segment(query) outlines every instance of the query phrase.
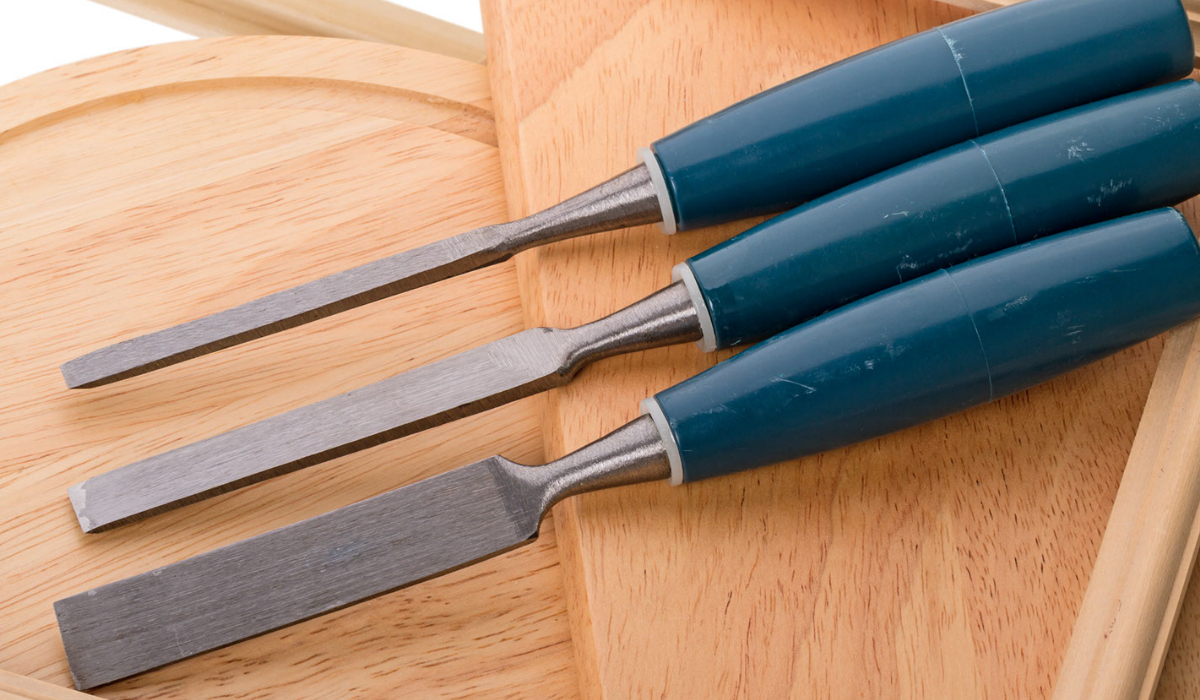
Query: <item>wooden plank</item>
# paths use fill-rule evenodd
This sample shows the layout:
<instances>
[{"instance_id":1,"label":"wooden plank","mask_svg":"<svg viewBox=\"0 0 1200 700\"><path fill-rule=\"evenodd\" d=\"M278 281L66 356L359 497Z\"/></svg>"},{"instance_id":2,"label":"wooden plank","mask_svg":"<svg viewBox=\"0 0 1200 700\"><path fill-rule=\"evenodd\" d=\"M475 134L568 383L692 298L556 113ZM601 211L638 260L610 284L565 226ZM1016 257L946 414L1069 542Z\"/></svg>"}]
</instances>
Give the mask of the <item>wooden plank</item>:
<instances>
[{"instance_id":1,"label":"wooden plank","mask_svg":"<svg viewBox=\"0 0 1200 700\"><path fill-rule=\"evenodd\" d=\"M94 700L95 696L82 693L26 677L0 670L0 700Z\"/></svg>"},{"instance_id":2,"label":"wooden plank","mask_svg":"<svg viewBox=\"0 0 1200 700\"><path fill-rule=\"evenodd\" d=\"M1063 664L1055 686L1055 700L1151 700L1155 690L1195 560L1200 529L1200 427L1195 418L1200 409L1200 323L1191 323L1170 333L1146 405Z\"/></svg>"},{"instance_id":3,"label":"wooden plank","mask_svg":"<svg viewBox=\"0 0 1200 700\"><path fill-rule=\"evenodd\" d=\"M506 216L485 68L399 47L329 39L251 37L178 43L118 54L51 71L0 89L0 345L5 388L0 397L0 515L0 668L66 687L71 682L51 606L54 600L356 501L498 451L518 460L542 459L537 405L522 402L102 535L81 535L65 495L70 484L122 464L359 386L523 328L513 264L504 264L101 390L68 391L57 370L61 362L95 347L179 322ZM473 568L98 690L103 697L514 697L571 698L578 693L552 522L539 542Z\"/></svg>"},{"instance_id":4,"label":"wooden plank","mask_svg":"<svg viewBox=\"0 0 1200 700\"><path fill-rule=\"evenodd\" d=\"M1183 4L1189 18L1193 38L1196 44L1197 52L1196 65L1200 69L1200 0L1184 0ZM942 0L943 2L966 9L976 11L983 11L1014 4L1023 0Z\"/></svg>"},{"instance_id":5,"label":"wooden plank","mask_svg":"<svg viewBox=\"0 0 1200 700\"><path fill-rule=\"evenodd\" d=\"M200 37L235 35L306 35L353 39L389 43L424 50L478 63L484 62L485 52L482 35L477 32L384 0L95 0L115 8Z\"/></svg>"},{"instance_id":6,"label":"wooden plank","mask_svg":"<svg viewBox=\"0 0 1200 700\"><path fill-rule=\"evenodd\" d=\"M757 472L678 488L652 485L572 499L555 510L584 693L588 697L882 697L1045 698L1051 693L1162 347L1160 338L1064 378L991 405L873 442ZM582 0L545 5L530 0L487 0L485 24L508 197L514 216L542 208L631 165L634 148L752 93L873 46L964 16L962 12L922 0L702 3L679 0L614 0L599 9ZM572 325L614 310L666 283L670 266L739 230L746 224L664 238L649 227L567 242L523 256L517 261L531 324ZM613 359L586 369L573 385L548 397L544 430L548 457L577 447L636 415L638 400L711 364L690 346Z\"/></svg>"}]
</instances>

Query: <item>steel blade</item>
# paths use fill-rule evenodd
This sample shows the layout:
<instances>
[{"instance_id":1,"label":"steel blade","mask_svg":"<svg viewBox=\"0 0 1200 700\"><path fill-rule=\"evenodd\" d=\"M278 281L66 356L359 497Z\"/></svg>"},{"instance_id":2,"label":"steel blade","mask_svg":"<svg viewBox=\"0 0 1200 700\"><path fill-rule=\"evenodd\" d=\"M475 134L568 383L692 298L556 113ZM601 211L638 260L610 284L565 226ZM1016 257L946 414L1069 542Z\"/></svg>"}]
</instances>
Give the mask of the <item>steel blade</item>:
<instances>
[{"instance_id":1,"label":"steel blade","mask_svg":"<svg viewBox=\"0 0 1200 700\"><path fill-rule=\"evenodd\" d=\"M319 279L215 314L100 349L65 363L60 369L70 388L96 387L161 368L309 322L507 259L521 250L596 232L662 221L662 207L647 168L641 164L597 186L545 210L516 221L484 227Z\"/></svg>"},{"instance_id":2,"label":"steel blade","mask_svg":"<svg viewBox=\"0 0 1200 700\"><path fill-rule=\"evenodd\" d=\"M341 608L456 569L520 545L535 538L540 517L547 504L547 491L525 475L539 470L493 457L379 496L168 566L57 601L54 606L73 677L78 688L88 689Z\"/></svg>"},{"instance_id":3,"label":"steel blade","mask_svg":"<svg viewBox=\"0 0 1200 700\"><path fill-rule=\"evenodd\" d=\"M97 532L363 449L469 415L563 384L568 380L572 331L538 328L519 333L397 376L107 472L72 487L68 492L83 531Z\"/></svg>"},{"instance_id":4,"label":"steel blade","mask_svg":"<svg viewBox=\"0 0 1200 700\"><path fill-rule=\"evenodd\" d=\"M495 251L497 226L472 231L331 275L204 317L99 349L62 364L61 371L69 388L95 387L138 375L320 319L353 308L501 261L510 254Z\"/></svg>"}]
</instances>

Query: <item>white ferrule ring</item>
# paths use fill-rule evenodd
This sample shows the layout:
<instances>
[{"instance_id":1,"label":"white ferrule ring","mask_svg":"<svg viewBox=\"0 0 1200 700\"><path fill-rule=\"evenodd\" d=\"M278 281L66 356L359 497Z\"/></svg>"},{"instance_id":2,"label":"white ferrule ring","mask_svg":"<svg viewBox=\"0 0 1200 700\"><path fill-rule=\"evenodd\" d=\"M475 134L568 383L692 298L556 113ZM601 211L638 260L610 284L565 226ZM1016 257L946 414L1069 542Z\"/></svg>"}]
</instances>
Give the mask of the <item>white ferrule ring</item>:
<instances>
[{"instance_id":1,"label":"white ferrule ring","mask_svg":"<svg viewBox=\"0 0 1200 700\"><path fill-rule=\"evenodd\" d=\"M678 231L670 196L662 168L657 158L649 147L642 147L637 152L637 159L646 167L657 197L660 206L662 221L659 226L663 233L671 236Z\"/></svg>"},{"instance_id":2,"label":"white ferrule ring","mask_svg":"<svg viewBox=\"0 0 1200 700\"><path fill-rule=\"evenodd\" d=\"M702 333L702 338L695 343L704 352L714 352L717 348L717 344L714 323L693 271L687 263L681 263L672 268L672 280L678 282L682 281L696 310L698 320Z\"/></svg>"},{"instance_id":3,"label":"white ferrule ring","mask_svg":"<svg viewBox=\"0 0 1200 700\"><path fill-rule=\"evenodd\" d=\"M680 452L664 412L657 400L653 396L643 400L640 405L642 413L651 417L659 434L667 454L670 467L670 483L675 486L681 485L683 481L683 472Z\"/></svg>"}]
</instances>

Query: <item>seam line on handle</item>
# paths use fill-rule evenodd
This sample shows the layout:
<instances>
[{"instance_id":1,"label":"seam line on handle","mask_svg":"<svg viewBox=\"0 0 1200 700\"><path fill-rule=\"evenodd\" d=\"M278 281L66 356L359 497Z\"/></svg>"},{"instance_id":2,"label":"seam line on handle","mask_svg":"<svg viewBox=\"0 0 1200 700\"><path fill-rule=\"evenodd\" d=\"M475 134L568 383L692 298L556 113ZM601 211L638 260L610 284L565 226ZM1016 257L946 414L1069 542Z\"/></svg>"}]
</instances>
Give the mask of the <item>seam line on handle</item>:
<instances>
[{"instance_id":1,"label":"seam line on handle","mask_svg":"<svg viewBox=\"0 0 1200 700\"><path fill-rule=\"evenodd\" d=\"M941 37L942 37L948 48L959 72L972 114L977 136L981 135L977 116L974 103L972 98L967 80L961 64L961 55L956 47L957 42L947 36L940 26L936 29Z\"/></svg>"},{"instance_id":2,"label":"seam line on handle","mask_svg":"<svg viewBox=\"0 0 1200 700\"><path fill-rule=\"evenodd\" d=\"M975 146L983 157L989 169L993 175L1005 205L1009 223L1013 238L1013 245L1019 244L1015 227L1015 222L1007 194L1005 189L986 151L978 144L976 140L972 139L971 144Z\"/></svg>"},{"instance_id":3,"label":"seam line on handle","mask_svg":"<svg viewBox=\"0 0 1200 700\"><path fill-rule=\"evenodd\" d=\"M952 274L945 270L940 271L947 276L958 294L967 312L967 317L971 324L977 338L983 359L984 359L989 385L989 394L988 403L992 402L995 398L994 389L994 385L990 363L981 335L974 317L974 313L957 283Z\"/></svg>"}]
</instances>

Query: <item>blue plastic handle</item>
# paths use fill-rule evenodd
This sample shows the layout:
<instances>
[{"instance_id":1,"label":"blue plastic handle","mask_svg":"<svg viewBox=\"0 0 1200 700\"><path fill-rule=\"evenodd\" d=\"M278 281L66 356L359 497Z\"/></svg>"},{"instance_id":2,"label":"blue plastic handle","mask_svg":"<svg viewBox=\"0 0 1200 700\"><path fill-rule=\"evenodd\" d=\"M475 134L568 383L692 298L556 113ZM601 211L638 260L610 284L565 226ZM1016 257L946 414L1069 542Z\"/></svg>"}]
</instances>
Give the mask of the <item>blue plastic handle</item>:
<instances>
[{"instance_id":1,"label":"blue plastic handle","mask_svg":"<svg viewBox=\"0 0 1200 700\"><path fill-rule=\"evenodd\" d=\"M761 340L846 303L939 269L1045 235L1180 202L1200 193L1200 84L1190 80L1147 89L1038 119L947 149L855 184L764 223L687 261L713 324L709 343L722 348Z\"/></svg>"},{"instance_id":2,"label":"blue plastic handle","mask_svg":"<svg viewBox=\"0 0 1200 700\"><path fill-rule=\"evenodd\" d=\"M1028 243L905 283L791 329L655 396L677 450L683 479L690 481L776 463L883 435L1017 392L1149 338L1200 314L1200 249L1183 217L1173 209L1159 209Z\"/></svg>"},{"instance_id":3,"label":"blue plastic handle","mask_svg":"<svg viewBox=\"0 0 1200 700\"><path fill-rule=\"evenodd\" d=\"M1188 21L1180 0L1032 0L984 13L880 47L768 90L657 141L652 147L663 174L679 230L788 209L860 179L928 153L1025 120L1188 75L1195 59Z\"/></svg>"}]
</instances>

